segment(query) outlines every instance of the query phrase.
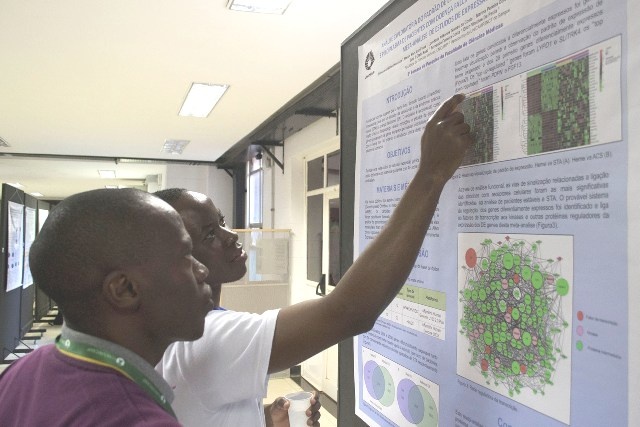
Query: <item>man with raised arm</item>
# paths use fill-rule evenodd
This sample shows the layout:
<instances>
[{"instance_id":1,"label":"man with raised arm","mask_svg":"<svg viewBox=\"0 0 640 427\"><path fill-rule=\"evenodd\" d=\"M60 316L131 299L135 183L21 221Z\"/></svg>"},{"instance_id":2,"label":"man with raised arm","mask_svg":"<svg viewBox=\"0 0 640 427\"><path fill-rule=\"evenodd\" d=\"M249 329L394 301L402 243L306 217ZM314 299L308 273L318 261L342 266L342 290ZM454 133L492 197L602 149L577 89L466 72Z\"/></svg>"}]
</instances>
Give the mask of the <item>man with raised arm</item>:
<instances>
[{"instance_id":1,"label":"man with raised arm","mask_svg":"<svg viewBox=\"0 0 640 427\"><path fill-rule=\"evenodd\" d=\"M173 395L171 388L153 368L173 341L197 339L203 334L205 314L213 307L210 287L204 283L209 270L192 256L192 243L180 217L172 207L150 194L136 190L111 190L103 189L77 194L64 200L51 213L30 249L30 265L35 283L50 297L56 301L64 315L65 324L55 344L44 346L16 361L0 375L0 424L4 427L40 426L58 427L77 426L179 426L171 406Z\"/></svg>"},{"instance_id":2,"label":"man with raised arm","mask_svg":"<svg viewBox=\"0 0 640 427\"><path fill-rule=\"evenodd\" d=\"M268 311L261 315L220 310L214 310L207 316L203 338L193 342L181 342L171 345L156 368L175 390L175 410L186 426L214 426L265 425L261 399L266 392L268 374L286 369L345 339L370 330L379 316L400 290L412 268L427 231L443 188L460 164L466 151L473 143L469 127L456 107L465 97L457 94L443 103L428 121L421 139L421 158L416 174L386 225L344 275L335 290L325 297L296 304L277 310ZM179 212L194 243L194 256L209 268L210 274L206 281L213 287L215 301L219 302L220 284L239 279L246 270L246 254L237 242L238 236L226 227L211 199L201 194L178 189L156 192Z\"/></svg>"}]
</instances>

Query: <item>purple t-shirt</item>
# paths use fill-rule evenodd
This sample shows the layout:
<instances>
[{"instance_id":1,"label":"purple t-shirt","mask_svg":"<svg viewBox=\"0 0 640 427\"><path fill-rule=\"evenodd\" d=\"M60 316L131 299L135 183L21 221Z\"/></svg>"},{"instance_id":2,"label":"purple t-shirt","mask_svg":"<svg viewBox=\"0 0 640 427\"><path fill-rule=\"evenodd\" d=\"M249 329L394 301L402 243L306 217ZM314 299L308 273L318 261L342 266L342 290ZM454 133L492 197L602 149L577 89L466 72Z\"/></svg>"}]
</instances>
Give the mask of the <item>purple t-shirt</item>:
<instances>
[{"instance_id":1,"label":"purple t-shirt","mask_svg":"<svg viewBox=\"0 0 640 427\"><path fill-rule=\"evenodd\" d=\"M62 354L52 345L47 345L16 361L0 375L0 423L3 427L42 426L54 427L73 426L145 426L181 426L174 418L166 412L139 386L113 369L71 358Z\"/></svg>"}]
</instances>

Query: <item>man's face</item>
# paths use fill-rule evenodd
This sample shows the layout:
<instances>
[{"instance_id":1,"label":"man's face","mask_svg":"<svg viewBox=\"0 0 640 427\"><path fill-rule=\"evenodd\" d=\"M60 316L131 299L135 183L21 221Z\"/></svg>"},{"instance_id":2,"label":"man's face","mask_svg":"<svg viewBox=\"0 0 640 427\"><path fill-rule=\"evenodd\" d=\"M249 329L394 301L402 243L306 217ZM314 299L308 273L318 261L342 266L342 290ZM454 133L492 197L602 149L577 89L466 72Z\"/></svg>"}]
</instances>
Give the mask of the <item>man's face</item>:
<instances>
[{"instance_id":1,"label":"man's face","mask_svg":"<svg viewBox=\"0 0 640 427\"><path fill-rule=\"evenodd\" d=\"M200 193L188 192L176 205L176 209L180 214L193 243L193 256L208 268L209 274L207 281L212 287L238 280L243 277L246 272L246 266L247 254L237 242L238 238L237 234L227 228L222 215L210 199Z\"/></svg>"},{"instance_id":2,"label":"man's face","mask_svg":"<svg viewBox=\"0 0 640 427\"><path fill-rule=\"evenodd\" d=\"M192 253L192 242L179 217L172 211L175 216L172 222L165 222L155 229L162 244L156 245L152 261L147 262L134 268L133 277L142 285L141 289L145 292L141 307L145 312L150 332L156 340L172 342L179 340L195 340L203 334L205 316L213 307L211 288L205 283L208 272L207 268L195 259Z\"/></svg>"}]
</instances>

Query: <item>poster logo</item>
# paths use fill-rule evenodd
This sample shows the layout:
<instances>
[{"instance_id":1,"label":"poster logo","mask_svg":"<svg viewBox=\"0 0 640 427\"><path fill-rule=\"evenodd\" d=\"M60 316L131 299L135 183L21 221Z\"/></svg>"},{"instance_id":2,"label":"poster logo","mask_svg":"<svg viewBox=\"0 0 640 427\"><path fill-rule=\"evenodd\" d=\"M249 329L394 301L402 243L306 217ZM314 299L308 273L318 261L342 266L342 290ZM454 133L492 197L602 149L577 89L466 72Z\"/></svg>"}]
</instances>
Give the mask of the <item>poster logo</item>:
<instances>
[{"instance_id":1,"label":"poster logo","mask_svg":"<svg viewBox=\"0 0 640 427\"><path fill-rule=\"evenodd\" d=\"M370 51L367 55L365 59L365 68L366 70L370 70L373 65L374 61L375 63L374 55L372 51Z\"/></svg>"}]
</instances>

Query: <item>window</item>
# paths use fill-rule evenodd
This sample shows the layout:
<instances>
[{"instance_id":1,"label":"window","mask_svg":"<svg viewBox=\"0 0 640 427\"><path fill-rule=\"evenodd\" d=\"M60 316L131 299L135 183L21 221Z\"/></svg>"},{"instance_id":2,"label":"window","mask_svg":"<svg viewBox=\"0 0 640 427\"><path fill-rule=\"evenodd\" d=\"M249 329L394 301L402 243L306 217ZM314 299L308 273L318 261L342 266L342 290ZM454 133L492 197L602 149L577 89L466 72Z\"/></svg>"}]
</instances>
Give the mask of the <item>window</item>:
<instances>
[{"instance_id":1,"label":"window","mask_svg":"<svg viewBox=\"0 0 640 427\"><path fill-rule=\"evenodd\" d=\"M307 279L316 283L320 281L322 274L322 261L323 217L323 194L307 196Z\"/></svg>"},{"instance_id":2,"label":"window","mask_svg":"<svg viewBox=\"0 0 640 427\"><path fill-rule=\"evenodd\" d=\"M263 178L264 172L263 170L262 159L252 158L249 162L249 178L248 199L249 203L248 210L248 222L250 228L262 228L263 224Z\"/></svg>"},{"instance_id":3,"label":"window","mask_svg":"<svg viewBox=\"0 0 640 427\"><path fill-rule=\"evenodd\" d=\"M340 184L340 162L341 158L340 155L340 151L336 151L327 155L327 187L329 187Z\"/></svg>"},{"instance_id":4,"label":"window","mask_svg":"<svg viewBox=\"0 0 640 427\"><path fill-rule=\"evenodd\" d=\"M307 202L306 206L307 218L307 280L314 283L324 282L322 294L332 290L326 286L335 286L339 278L339 234L340 230L339 221L340 208L339 203L340 163L340 151L336 150L314 158L307 161Z\"/></svg>"}]
</instances>

